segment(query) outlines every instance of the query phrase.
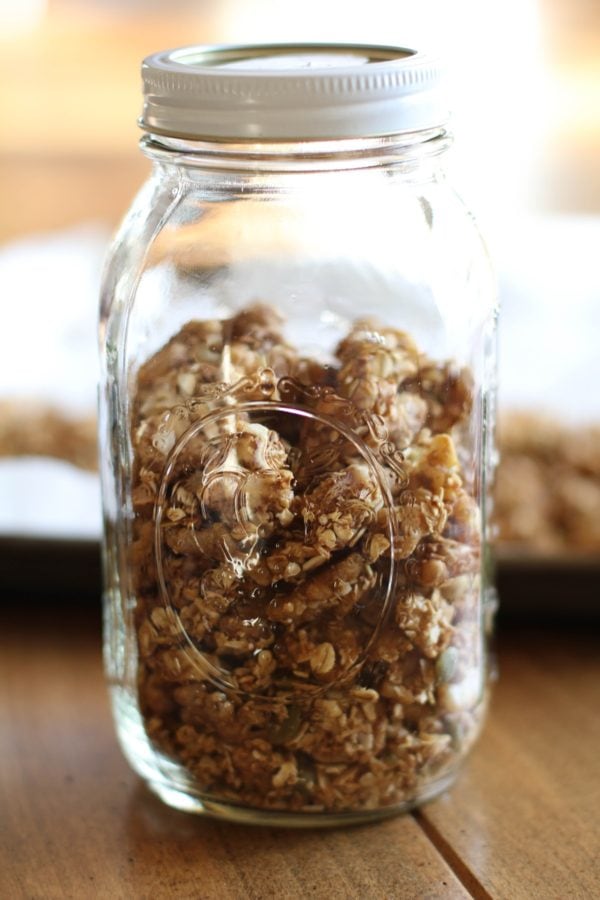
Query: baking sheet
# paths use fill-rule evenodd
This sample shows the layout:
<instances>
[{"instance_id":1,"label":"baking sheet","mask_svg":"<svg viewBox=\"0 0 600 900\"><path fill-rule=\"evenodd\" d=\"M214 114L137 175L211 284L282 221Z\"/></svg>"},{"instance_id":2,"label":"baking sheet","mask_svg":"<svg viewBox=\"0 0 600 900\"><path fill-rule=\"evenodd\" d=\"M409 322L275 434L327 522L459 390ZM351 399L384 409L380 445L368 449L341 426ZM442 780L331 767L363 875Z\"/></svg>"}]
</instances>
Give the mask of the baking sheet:
<instances>
[{"instance_id":1,"label":"baking sheet","mask_svg":"<svg viewBox=\"0 0 600 900\"><path fill-rule=\"evenodd\" d=\"M496 561L496 581L500 598L499 619L503 621L594 621L600 620L600 557L534 557L521 554L517 557L500 551ZM52 603L69 609L81 604L98 608L102 589L100 542L88 539L68 540L1 536L0 541L0 595L6 603L22 596L29 602Z\"/></svg>"}]
</instances>

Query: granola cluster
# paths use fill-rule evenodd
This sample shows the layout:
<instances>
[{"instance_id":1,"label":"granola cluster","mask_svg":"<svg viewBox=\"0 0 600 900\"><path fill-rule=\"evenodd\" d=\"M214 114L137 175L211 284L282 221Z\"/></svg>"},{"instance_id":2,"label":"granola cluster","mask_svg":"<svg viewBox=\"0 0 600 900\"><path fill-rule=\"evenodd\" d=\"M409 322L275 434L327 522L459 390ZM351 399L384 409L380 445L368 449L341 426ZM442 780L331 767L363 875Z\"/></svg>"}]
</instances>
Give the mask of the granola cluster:
<instances>
[{"instance_id":1,"label":"granola cluster","mask_svg":"<svg viewBox=\"0 0 600 900\"><path fill-rule=\"evenodd\" d=\"M420 353L409 335L369 320L358 321L337 348L335 366L302 356L283 338L280 318L272 308L256 304L226 321L190 322L139 369L133 410L133 516L129 557L139 654L138 680L141 711L152 746L184 767L200 795L214 800L268 810L308 812L376 809L415 800L426 783L452 767L476 735L482 707L483 667L480 627L480 523L473 476L461 462L473 395L468 374L447 363L438 365Z\"/></svg>"},{"instance_id":2,"label":"granola cluster","mask_svg":"<svg viewBox=\"0 0 600 900\"><path fill-rule=\"evenodd\" d=\"M68 461L81 468L92 471L97 468L97 424L95 416L91 415L81 418L70 416L58 409L34 400L0 400L0 457L45 456Z\"/></svg>"},{"instance_id":3,"label":"granola cluster","mask_svg":"<svg viewBox=\"0 0 600 900\"><path fill-rule=\"evenodd\" d=\"M502 462L498 470L495 497L495 518L499 531L499 545L506 550L517 548L519 552L535 552L551 555L600 552L600 427L596 425L570 427L538 414L514 412L501 418L499 435Z\"/></svg>"}]
</instances>

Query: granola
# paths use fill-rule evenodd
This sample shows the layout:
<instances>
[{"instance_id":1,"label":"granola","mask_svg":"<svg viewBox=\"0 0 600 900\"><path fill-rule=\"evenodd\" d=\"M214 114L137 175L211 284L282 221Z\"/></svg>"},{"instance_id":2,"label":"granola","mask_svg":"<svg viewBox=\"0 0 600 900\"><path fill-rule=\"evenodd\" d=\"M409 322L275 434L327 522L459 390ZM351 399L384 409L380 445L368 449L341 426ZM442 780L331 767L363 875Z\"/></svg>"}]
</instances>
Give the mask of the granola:
<instances>
[{"instance_id":1,"label":"granola","mask_svg":"<svg viewBox=\"0 0 600 900\"><path fill-rule=\"evenodd\" d=\"M83 469L91 471L97 469L97 423L95 417L91 414L81 418L69 415L62 410L35 400L16 399L12 400L0 399L0 457L45 456L67 461Z\"/></svg>"},{"instance_id":2,"label":"granola","mask_svg":"<svg viewBox=\"0 0 600 900\"><path fill-rule=\"evenodd\" d=\"M479 505L461 469L463 428L471 413L472 389L469 374L448 363L438 364L424 356L407 334L369 320L358 321L336 350L338 364L329 366L301 356L283 337L281 318L269 306L256 304L227 321L190 322L139 369L133 407L132 516L129 566L137 632L139 699L147 733L153 747L184 767L201 797L255 808L300 812L372 810L414 801L424 784L452 768L476 735L481 717L484 682L479 616L480 533Z\"/></svg>"},{"instance_id":3,"label":"granola","mask_svg":"<svg viewBox=\"0 0 600 900\"><path fill-rule=\"evenodd\" d=\"M598 554L600 550L600 427L596 425L566 426L548 417L537 414L514 412L501 418L499 432L501 455L495 494L495 519L499 532L499 546L506 550L561 556L576 553Z\"/></svg>"}]
</instances>

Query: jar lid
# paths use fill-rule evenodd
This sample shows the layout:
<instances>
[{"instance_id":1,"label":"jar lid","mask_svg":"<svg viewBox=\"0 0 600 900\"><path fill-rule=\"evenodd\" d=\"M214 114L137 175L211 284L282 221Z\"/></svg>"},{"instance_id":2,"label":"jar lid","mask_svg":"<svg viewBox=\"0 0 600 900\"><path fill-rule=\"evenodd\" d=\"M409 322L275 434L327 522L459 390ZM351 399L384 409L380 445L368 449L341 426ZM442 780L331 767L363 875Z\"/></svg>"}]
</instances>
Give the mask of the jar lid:
<instances>
[{"instance_id":1,"label":"jar lid","mask_svg":"<svg viewBox=\"0 0 600 900\"><path fill-rule=\"evenodd\" d=\"M439 62L416 50L397 47L345 44L273 44L251 45L190 46L156 53L146 58L142 65L144 108L140 124L147 132L190 139L267 140L303 140L353 138L387 135L439 127L449 118L441 84Z\"/></svg>"}]
</instances>

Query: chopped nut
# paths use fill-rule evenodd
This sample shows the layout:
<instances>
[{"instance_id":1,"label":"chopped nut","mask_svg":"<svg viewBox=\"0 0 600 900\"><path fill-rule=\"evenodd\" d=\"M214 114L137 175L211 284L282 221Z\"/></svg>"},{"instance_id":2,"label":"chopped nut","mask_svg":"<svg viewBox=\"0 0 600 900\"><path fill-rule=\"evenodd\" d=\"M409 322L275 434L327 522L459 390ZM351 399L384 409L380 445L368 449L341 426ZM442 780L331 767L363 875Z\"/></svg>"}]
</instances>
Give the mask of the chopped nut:
<instances>
[{"instance_id":1,"label":"chopped nut","mask_svg":"<svg viewBox=\"0 0 600 900\"><path fill-rule=\"evenodd\" d=\"M363 544L363 548L368 560L372 563L377 561L381 555L387 551L390 547L390 541L386 536L380 533L375 533L367 536Z\"/></svg>"},{"instance_id":2,"label":"chopped nut","mask_svg":"<svg viewBox=\"0 0 600 900\"><path fill-rule=\"evenodd\" d=\"M290 760L283 763L272 779L272 783L273 787L278 789L288 784L295 784L297 780L297 768L295 762Z\"/></svg>"}]
</instances>

